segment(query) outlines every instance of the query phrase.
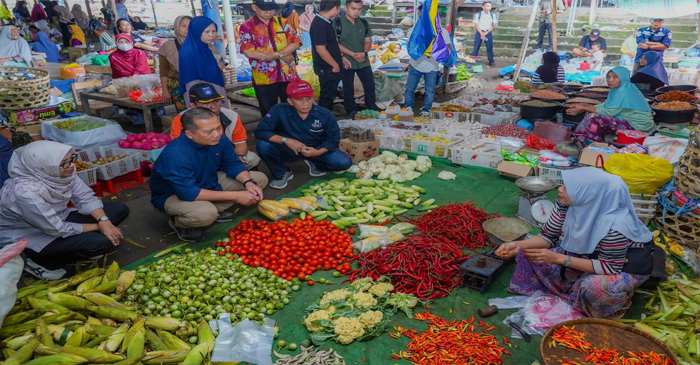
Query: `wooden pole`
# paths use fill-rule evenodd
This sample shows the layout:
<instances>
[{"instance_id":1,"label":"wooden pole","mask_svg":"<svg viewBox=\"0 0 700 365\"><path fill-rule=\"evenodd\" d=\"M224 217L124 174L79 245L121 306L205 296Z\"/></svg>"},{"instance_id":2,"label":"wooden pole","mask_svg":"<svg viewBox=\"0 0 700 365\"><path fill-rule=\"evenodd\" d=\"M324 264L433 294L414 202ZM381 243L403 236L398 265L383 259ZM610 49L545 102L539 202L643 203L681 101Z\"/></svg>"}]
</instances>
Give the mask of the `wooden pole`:
<instances>
[{"instance_id":1,"label":"wooden pole","mask_svg":"<svg viewBox=\"0 0 700 365\"><path fill-rule=\"evenodd\" d=\"M158 27L157 15L156 12L154 4L154 0L150 0L153 14L154 18L155 26Z\"/></svg>"},{"instance_id":2,"label":"wooden pole","mask_svg":"<svg viewBox=\"0 0 700 365\"><path fill-rule=\"evenodd\" d=\"M194 0L190 0L191 5L192 9L192 13L193 17L196 17L196 13L195 8Z\"/></svg>"},{"instance_id":3,"label":"wooden pole","mask_svg":"<svg viewBox=\"0 0 700 365\"><path fill-rule=\"evenodd\" d=\"M557 4L558 0L551 0L552 2L552 43L553 51L556 52L557 50Z\"/></svg>"},{"instance_id":4,"label":"wooden pole","mask_svg":"<svg viewBox=\"0 0 700 365\"><path fill-rule=\"evenodd\" d=\"M90 20L91 18L92 20L93 16L90 5L89 0L85 0L85 4L87 8L87 13Z\"/></svg>"},{"instance_id":5,"label":"wooden pole","mask_svg":"<svg viewBox=\"0 0 700 365\"><path fill-rule=\"evenodd\" d=\"M522 64L524 60L527 49L530 36L536 15L538 14L539 4L539 0L533 0L533 6L527 29L525 34L516 66L515 73L514 72L513 82L516 82L519 75Z\"/></svg>"},{"instance_id":6,"label":"wooden pole","mask_svg":"<svg viewBox=\"0 0 700 365\"><path fill-rule=\"evenodd\" d=\"M597 5L597 0L592 0L591 3L589 18L589 22L588 23L589 25L593 25L595 22L596 13Z\"/></svg>"}]
</instances>

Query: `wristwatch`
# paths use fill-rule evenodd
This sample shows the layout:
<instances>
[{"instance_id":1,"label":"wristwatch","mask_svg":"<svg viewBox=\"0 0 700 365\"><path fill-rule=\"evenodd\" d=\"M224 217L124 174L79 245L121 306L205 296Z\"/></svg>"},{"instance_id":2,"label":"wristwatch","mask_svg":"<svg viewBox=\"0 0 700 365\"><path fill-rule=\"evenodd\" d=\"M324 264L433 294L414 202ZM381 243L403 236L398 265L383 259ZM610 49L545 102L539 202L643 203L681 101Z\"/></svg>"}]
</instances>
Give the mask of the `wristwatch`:
<instances>
[{"instance_id":1,"label":"wristwatch","mask_svg":"<svg viewBox=\"0 0 700 365\"><path fill-rule=\"evenodd\" d=\"M281 59L285 56L284 55L281 51L279 54L279 58Z\"/></svg>"},{"instance_id":2,"label":"wristwatch","mask_svg":"<svg viewBox=\"0 0 700 365\"><path fill-rule=\"evenodd\" d=\"M99 218L98 221L99 222L101 222L110 221L109 217L105 216L103 216Z\"/></svg>"},{"instance_id":3,"label":"wristwatch","mask_svg":"<svg viewBox=\"0 0 700 365\"><path fill-rule=\"evenodd\" d=\"M251 178L252 179L249 179L243 182L242 185L245 187L247 183L250 183L251 182L257 185L257 182Z\"/></svg>"},{"instance_id":4,"label":"wristwatch","mask_svg":"<svg viewBox=\"0 0 700 365\"><path fill-rule=\"evenodd\" d=\"M565 263L564 261L564 266L567 267L571 266L572 262L572 260L571 256L567 255L566 258Z\"/></svg>"},{"instance_id":5,"label":"wristwatch","mask_svg":"<svg viewBox=\"0 0 700 365\"><path fill-rule=\"evenodd\" d=\"M284 145L286 145L287 139L288 138L284 137L281 139L281 143Z\"/></svg>"}]
</instances>

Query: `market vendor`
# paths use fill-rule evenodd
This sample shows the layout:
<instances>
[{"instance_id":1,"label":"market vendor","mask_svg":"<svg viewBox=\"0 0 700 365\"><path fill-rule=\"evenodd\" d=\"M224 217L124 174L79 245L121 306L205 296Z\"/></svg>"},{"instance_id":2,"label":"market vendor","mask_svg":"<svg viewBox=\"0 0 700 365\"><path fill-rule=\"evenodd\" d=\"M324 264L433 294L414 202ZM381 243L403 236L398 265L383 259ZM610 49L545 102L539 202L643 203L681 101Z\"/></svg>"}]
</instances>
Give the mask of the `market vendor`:
<instances>
[{"instance_id":1,"label":"market vendor","mask_svg":"<svg viewBox=\"0 0 700 365\"><path fill-rule=\"evenodd\" d=\"M543 53L542 61L542 65L538 67L530 82L534 85L557 83L565 83L565 72L563 68L560 64L560 59L556 52L549 52Z\"/></svg>"},{"instance_id":2,"label":"market vendor","mask_svg":"<svg viewBox=\"0 0 700 365\"><path fill-rule=\"evenodd\" d=\"M592 167L564 170L562 174L564 184L560 187L556 205L549 219L538 235L524 240L505 243L500 246L496 253L502 257L516 256L517 264L508 289L512 293L529 296L538 291L556 295L570 302L576 310L590 317L601 318L621 318L630 306L634 290L650 277L654 260L652 234L636 216L628 188L620 177Z\"/></svg>"},{"instance_id":3,"label":"market vendor","mask_svg":"<svg viewBox=\"0 0 700 365\"><path fill-rule=\"evenodd\" d=\"M663 63L663 53L656 51L645 52L640 59L640 64L642 68L633 75L630 81L642 90L654 90L669 84L668 75Z\"/></svg>"},{"instance_id":4,"label":"market vendor","mask_svg":"<svg viewBox=\"0 0 700 365\"><path fill-rule=\"evenodd\" d=\"M87 43L85 37L85 35L81 28L76 25L69 25L69 31L71 35L70 42L72 47L77 46L86 45Z\"/></svg>"},{"instance_id":5,"label":"market vendor","mask_svg":"<svg viewBox=\"0 0 700 365\"><path fill-rule=\"evenodd\" d=\"M398 42L391 42L388 46L384 53L381 55L380 60L384 65L391 62L399 63L400 59L398 55L401 51L402 47Z\"/></svg>"},{"instance_id":6,"label":"market vendor","mask_svg":"<svg viewBox=\"0 0 700 365\"><path fill-rule=\"evenodd\" d=\"M606 57L605 51L607 50L607 46L605 38L600 36L601 32L599 29L593 29L590 34L583 37L582 38L578 46L572 50L575 56L579 58L592 58L592 46L594 42L598 42L600 45L600 51L601 49Z\"/></svg>"},{"instance_id":7,"label":"market vendor","mask_svg":"<svg viewBox=\"0 0 700 365\"><path fill-rule=\"evenodd\" d=\"M612 134L619 130L628 130L633 129L645 132L649 131L654 125L650 107L646 99L636 86L630 82L630 71L624 67L616 67L607 73L606 80L610 89L606 102L596 105L580 105L569 108L566 113L574 116L587 111L587 114L575 129L574 134L579 145L584 146L591 142L600 142L604 140L605 134Z\"/></svg>"},{"instance_id":8,"label":"market vendor","mask_svg":"<svg viewBox=\"0 0 700 365\"><path fill-rule=\"evenodd\" d=\"M155 52L159 50L154 46L156 45L154 42L148 41L141 37L133 31L133 28L129 20L125 19L119 19L117 22L117 29L120 33L129 34L132 38L134 42L134 47L146 51L150 51Z\"/></svg>"},{"instance_id":9,"label":"market vendor","mask_svg":"<svg viewBox=\"0 0 700 365\"><path fill-rule=\"evenodd\" d=\"M118 246L123 234L117 226L126 219L129 213L128 207L120 202L103 202L98 199L90 187L77 177L76 168L77 155L73 147L56 142L40 140L15 150L8 167L10 176L0 191L0 248L26 238L29 242L24 252L27 258L25 270L36 278L54 280L61 278L67 272L62 268L71 263L101 256ZM74 208L67 208L69 202L74 204Z\"/></svg>"},{"instance_id":10,"label":"market vendor","mask_svg":"<svg viewBox=\"0 0 700 365\"><path fill-rule=\"evenodd\" d=\"M10 128L9 124L1 114L0 116L0 187L2 187L5 181L9 178L8 169L8 165L12 154L14 150L12 143L13 133Z\"/></svg>"},{"instance_id":11,"label":"market vendor","mask_svg":"<svg viewBox=\"0 0 700 365\"><path fill-rule=\"evenodd\" d=\"M340 138L340 131L334 115L331 111L314 104L314 94L311 85L305 81L297 80L289 83L286 92L289 96L286 103L277 104L271 109L258 125L255 131L255 137L259 140L257 144L257 150L262 160L266 162L274 178L270 185L273 189L281 189L287 186L287 182L294 177L292 171L283 162L303 159L309 168L309 174L315 177L325 175L327 171L345 171L352 165L351 159L338 149Z\"/></svg>"},{"instance_id":12,"label":"market vendor","mask_svg":"<svg viewBox=\"0 0 700 365\"><path fill-rule=\"evenodd\" d=\"M51 42L48 35L33 25L30 29L34 34L37 40L32 44L34 52L45 53L45 59L47 62L58 63L59 61L59 51L55 43Z\"/></svg>"},{"instance_id":13,"label":"market vendor","mask_svg":"<svg viewBox=\"0 0 700 365\"><path fill-rule=\"evenodd\" d=\"M166 42L158 49L159 59L159 69L163 94L162 92L163 101L167 105L174 105L179 113L187 109L184 99L179 89L179 50L186 38L191 17L186 16L179 16L175 19L174 26L175 39Z\"/></svg>"},{"instance_id":14,"label":"market vendor","mask_svg":"<svg viewBox=\"0 0 700 365\"><path fill-rule=\"evenodd\" d=\"M27 41L20 37L19 29L13 25L5 25L0 32L0 65L13 66L32 66L32 54L31 49Z\"/></svg>"},{"instance_id":15,"label":"market vendor","mask_svg":"<svg viewBox=\"0 0 700 365\"><path fill-rule=\"evenodd\" d=\"M202 240L207 226L215 222L230 222L236 217L226 210L235 204L250 205L260 202L263 198L262 188L267 185L268 179L263 173L249 171L240 161L231 143L223 138L224 131L219 117L209 109L198 107L185 111L181 119L184 130L181 135L166 146L154 164L150 181L152 193L151 201L154 206L170 215L169 226L173 228L181 240L193 242Z\"/></svg>"},{"instance_id":16,"label":"market vendor","mask_svg":"<svg viewBox=\"0 0 700 365\"><path fill-rule=\"evenodd\" d=\"M226 137L233 145L236 153L241 161L247 168L251 169L257 166L260 162L260 158L256 153L249 150L247 143L247 133L239 115L234 111L228 108L222 108L222 100L225 98L217 92L213 85L206 83L199 83L191 87L189 91L190 108L200 107L208 109L212 111L219 117ZM180 136L183 129L181 119L184 111L173 118L171 126L170 137L174 139Z\"/></svg>"},{"instance_id":17,"label":"market vendor","mask_svg":"<svg viewBox=\"0 0 700 365\"><path fill-rule=\"evenodd\" d=\"M117 44L117 50L111 53L109 56L110 65L112 70L112 79L134 76L132 75L152 74L144 51L134 49L133 40L128 34L119 34L115 37Z\"/></svg>"}]
</instances>

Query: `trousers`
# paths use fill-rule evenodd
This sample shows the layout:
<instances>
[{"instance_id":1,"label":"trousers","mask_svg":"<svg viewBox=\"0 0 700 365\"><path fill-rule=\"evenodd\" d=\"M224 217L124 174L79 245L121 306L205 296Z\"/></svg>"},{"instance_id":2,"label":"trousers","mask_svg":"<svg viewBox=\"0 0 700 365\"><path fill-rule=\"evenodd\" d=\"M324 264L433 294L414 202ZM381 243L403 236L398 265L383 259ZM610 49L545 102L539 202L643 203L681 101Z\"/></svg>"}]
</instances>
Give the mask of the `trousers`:
<instances>
[{"instance_id":1,"label":"trousers","mask_svg":"<svg viewBox=\"0 0 700 365\"><path fill-rule=\"evenodd\" d=\"M415 91L422 77L424 78L425 88L425 102L422 111L429 112L432 107L435 95L435 89L438 71L434 71L427 73L423 73L412 67L408 70L408 75L406 83L405 96L405 101L404 105L406 108L415 106Z\"/></svg>"},{"instance_id":2,"label":"trousers","mask_svg":"<svg viewBox=\"0 0 700 365\"><path fill-rule=\"evenodd\" d=\"M349 169L352 164L351 159L341 151L337 149L331 152L327 152L319 156L307 158L300 154L296 155L290 148L285 145L274 143L267 141L261 140L257 142L256 149L262 159L267 164L275 179L281 179L289 169L283 161L291 161L303 159L311 161L320 171L343 171Z\"/></svg>"},{"instance_id":3,"label":"trousers","mask_svg":"<svg viewBox=\"0 0 700 365\"><path fill-rule=\"evenodd\" d=\"M373 110L379 110L376 104L376 97L374 77L371 66L369 66L359 69L348 69L342 71L342 75L344 98L344 104L347 114L349 115L357 111L357 105L355 101L354 90L354 77L356 73L363 86L364 92L365 104L366 108Z\"/></svg>"},{"instance_id":4,"label":"trousers","mask_svg":"<svg viewBox=\"0 0 700 365\"><path fill-rule=\"evenodd\" d=\"M286 89L289 83L290 82L279 82L267 85L254 85L254 89L256 93L256 97L259 103L260 114L263 118L273 106L280 103L287 102L287 97Z\"/></svg>"},{"instance_id":5,"label":"trousers","mask_svg":"<svg viewBox=\"0 0 700 365\"><path fill-rule=\"evenodd\" d=\"M487 33L486 40L482 41L479 31L475 33L474 42L472 56L478 56L480 48L482 42L485 42L486 47L487 51L487 55L489 62L494 62L493 45L493 36L492 32Z\"/></svg>"},{"instance_id":6,"label":"trousers","mask_svg":"<svg viewBox=\"0 0 700 365\"><path fill-rule=\"evenodd\" d=\"M549 45L551 48L553 41L553 36L552 34L553 30L552 23L544 22L540 22L539 25L539 31L537 41L537 47L535 48L542 48L544 39L544 33L547 32L548 36Z\"/></svg>"},{"instance_id":7,"label":"trousers","mask_svg":"<svg viewBox=\"0 0 700 365\"><path fill-rule=\"evenodd\" d=\"M338 93L337 89L343 75L343 72L334 73L330 70L318 70L317 75L319 79L320 89L320 93L318 105L332 111L333 102ZM351 89L353 84L351 82Z\"/></svg>"}]
</instances>

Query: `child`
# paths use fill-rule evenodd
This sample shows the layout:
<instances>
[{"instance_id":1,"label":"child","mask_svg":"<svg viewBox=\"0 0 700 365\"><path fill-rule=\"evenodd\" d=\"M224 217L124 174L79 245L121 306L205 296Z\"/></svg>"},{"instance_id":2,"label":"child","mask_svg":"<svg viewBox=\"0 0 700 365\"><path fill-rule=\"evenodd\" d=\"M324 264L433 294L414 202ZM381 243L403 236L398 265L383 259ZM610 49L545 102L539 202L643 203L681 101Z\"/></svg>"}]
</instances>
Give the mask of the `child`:
<instances>
[{"instance_id":1,"label":"child","mask_svg":"<svg viewBox=\"0 0 700 365\"><path fill-rule=\"evenodd\" d=\"M603 61L605 57L601 49L601 44L598 42L593 42L591 45L591 50L592 60L591 64L590 71L601 71Z\"/></svg>"}]
</instances>

